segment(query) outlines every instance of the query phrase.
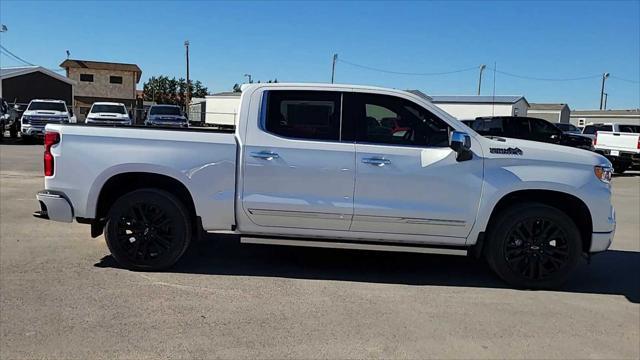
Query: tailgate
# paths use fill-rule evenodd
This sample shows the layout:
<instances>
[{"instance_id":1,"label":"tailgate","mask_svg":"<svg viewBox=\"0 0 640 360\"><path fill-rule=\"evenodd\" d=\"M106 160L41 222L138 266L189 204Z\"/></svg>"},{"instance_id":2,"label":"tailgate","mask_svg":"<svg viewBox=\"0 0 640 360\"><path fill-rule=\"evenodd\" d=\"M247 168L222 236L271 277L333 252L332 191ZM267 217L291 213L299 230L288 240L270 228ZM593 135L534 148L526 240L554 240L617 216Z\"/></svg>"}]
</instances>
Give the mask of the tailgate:
<instances>
[{"instance_id":1,"label":"tailgate","mask_svg":"<svg viewBox=\"0 0 640 360\"><path fill-rule=\"evenodd\" d=\"M600 130L597 134L596 148L601 149L619 150L623 151L638 152L638 142L640 134L631 133L609 132L600 132Z\"/></svg>"}]
</instances>

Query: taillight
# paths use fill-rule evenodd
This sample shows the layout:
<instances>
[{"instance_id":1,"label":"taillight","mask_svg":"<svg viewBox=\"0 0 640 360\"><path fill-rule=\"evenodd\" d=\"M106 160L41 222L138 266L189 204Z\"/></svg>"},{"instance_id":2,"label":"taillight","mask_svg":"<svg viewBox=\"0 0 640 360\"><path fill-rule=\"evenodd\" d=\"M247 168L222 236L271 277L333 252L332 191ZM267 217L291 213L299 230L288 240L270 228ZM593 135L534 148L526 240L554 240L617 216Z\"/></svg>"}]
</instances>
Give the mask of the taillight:
<instances>
[{"instance_id":1,"label":"taillight","mask_svg":"<svg viewBox=\"0 0 640 360\"><path fill-rule=\"evenodd\" d=\"M593 141L593 145L594 147L597 143L597 132L596 134Z\"/></svg>"},{"instance_id":2,"label":"taillight","mask_svg":"<svg viewBox=\"0 0 640 360\"><path fill-rule=\"evenodd\" d=\"M44 176L54 176L54 158L50 151L52 146L60 142L60 134L57 132L52 132L48 131L45 133L44 142L45 149L44 154Z\"/></svg>"},{"instance_id":3,"label":"taillight","mask_svg":"<svg viewBox=\"0 0 640 360\"><path fill-rule=\"evenodd\" d=\"M638 139L637 145L637 149L639 149L640 151L640 136Z\"/></svg>"}]
</instances>

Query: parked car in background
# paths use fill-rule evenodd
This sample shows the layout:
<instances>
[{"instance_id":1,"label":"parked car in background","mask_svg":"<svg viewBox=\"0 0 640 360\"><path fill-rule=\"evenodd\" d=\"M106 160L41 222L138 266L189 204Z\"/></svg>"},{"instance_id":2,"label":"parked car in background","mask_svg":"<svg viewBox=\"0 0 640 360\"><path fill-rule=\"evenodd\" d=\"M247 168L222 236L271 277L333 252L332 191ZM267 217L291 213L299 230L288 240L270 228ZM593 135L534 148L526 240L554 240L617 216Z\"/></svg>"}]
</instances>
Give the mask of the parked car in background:
<instances>
[{"instance_id":1,"label":"parked car in background","mask_svg":"<svg viewBox=\"0 0 640 360\"><path fill-rule=\"evenodd\" d=\"M578 135L582 133L581 129L574 125L570 123L554 123L554 125L566 134L578 134Z\"/></svg>"},{"instance_id":2,"label":"parked car in background","mask_svg":"<svg viewBox=\"0 0 640 360\"><path fill-rule=\"evenodd\" d=\"M175 105L152 105L148 111L147 117L144 123L148 126L179 127L188 127L188 120L179 107Z\"/></svg>"},{"instance_id":3,"label":"parked car in background","mask_svg":"<svg viewBox=\"0 0 640 360\"><path fill-rule=\"evenodd\" d=\"M88 124L117 125L131 125L132 121L125 105L121 103L107 102L95 102L91 107L85 121Z\"/></svg>"},{"instance_id":4,"label":"parked car in background","mask_svg":"<svg viewBox=\"0 0 640 360\"><path fill-rule=\"evenodd\" d=\"M43 137L45 126L50 123L55 124L72 122L72 112L67 107L65 102L61 100L48 100L34 99L29 103L20 120L22 137L25 141L35 137Z\"/></svg>"},{"instance_id":5,"label":"parked car in background","mask_svg":"<svg viewBox=\"0 0 640 360\"><path fill-rule=\"evenodd\" d=\"M602 154L610 160L616 173L623 173L632 166L640 166L640 125L633 125L612 123L614 124L606 124L607 128L610 127L614 130L612 131L597 130L594 142L595 151Z\"/></svg>"},{"instance_id":6,"label":"parked car in background","mask_svg":"<svg viewBox=\"0 0 640 360\"><path fill-rule=\"evenodd\" d=\"M504 116L496 116L492 117L479 117L474 120L468 120L462 121L467 125L480 134L485 136L502 137L530 140L567 146L588 150L592 150L592 144L591 140L580 135L571 134L565 133L553 124L543 119L528 117Z\"/></svg>"},{"instance_id":7,"label":"parked car in background","mask_svg":"<svg viewBox=\"0 0 640 360\"><path fill-rule=\"evenodd\" d=\"M0 138L4 137L6 131L8 131L11 138L16 138L20 128L19 115L20 117L19 109L18 105L11 105L7 103L5 99L0 98Z\"/></svg>"},{"instance_id":8,"label":"parked car in background","mask_svg":"<svg viewBox=\"0 0 640 360\"><path fill-rule=\"evenodd\" d=\"M503 279L515 287L546 288L562 285L584 255L605 251L610 246L615 230L615 212L611 202L611 164L606 158L593 152L517 139L493 139L480 136L424 98L405 91L350 85L322 84L254 84L243 87L235 130L197 129L179 131L163 128L154 130L126 127L97 131L89 126L47 125L44 157L45 189L37 194L41 209L34 216L57 221L91 224L91 236L98 237L104 230L106 242L115 259L124 267L135 270L160 270L172 266L185 252L193 236L205 231L232 234L243 243L472 255L486 258L492 269ZM398 118L400 130L381 125L384 118Z\"/></svg>"}]
</instances>

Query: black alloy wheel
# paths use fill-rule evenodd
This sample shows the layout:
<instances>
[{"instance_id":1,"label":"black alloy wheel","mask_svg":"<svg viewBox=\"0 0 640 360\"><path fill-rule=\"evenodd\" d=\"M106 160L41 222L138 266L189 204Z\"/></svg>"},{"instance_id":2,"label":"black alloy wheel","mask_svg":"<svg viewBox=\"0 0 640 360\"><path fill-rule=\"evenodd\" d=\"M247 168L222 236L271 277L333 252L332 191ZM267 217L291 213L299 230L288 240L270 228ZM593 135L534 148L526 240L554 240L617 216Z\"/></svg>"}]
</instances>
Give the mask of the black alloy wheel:
<instances>
[{"instance_id":1,"label":"black alloy wheel","mask_svg":"<svg viewBox=\"0 0 640 360\"><path fill-rule=\"evenodd\" d=\"M135 270L161 270L174 264L182 256L189 244L191 236L190 218L183 204L173 195L164 191L155 189L142 189L128 193L116 200L109 213L107 222L105 226L105 235L109 249L116 260L124 267Z\"/></svg>"},{"instance_id":2,"label":"black alloy wheel","mask_svg":"<svg viewBox=\"0 0 640 360\"><path fill-rule=\"evenodd\" d=\"M537 203L522 203L508 208L497 215L487 232L487 242L484 248L484 254L491 268L504 280L511 285L518 288L541 289L557 288L567 280L577 265L582 253L582 242L580 232L571 218L564 212L554 207Z\"/></svg>"},{"instance_id":3,"label":"black alloy wheel","mask_svg":"<svg viewBox=\"0 0 640 360\"><path fill-rule=\"evenodd\" d=\"M532 217L524 220L516 224L507 235L508 239L504 244L504 256L510 268L524 277L533 280L543 279L564 268L569 260L569 250L566 236L559 226L549 219L538 217Z\"/></svg>"}]
</instances>

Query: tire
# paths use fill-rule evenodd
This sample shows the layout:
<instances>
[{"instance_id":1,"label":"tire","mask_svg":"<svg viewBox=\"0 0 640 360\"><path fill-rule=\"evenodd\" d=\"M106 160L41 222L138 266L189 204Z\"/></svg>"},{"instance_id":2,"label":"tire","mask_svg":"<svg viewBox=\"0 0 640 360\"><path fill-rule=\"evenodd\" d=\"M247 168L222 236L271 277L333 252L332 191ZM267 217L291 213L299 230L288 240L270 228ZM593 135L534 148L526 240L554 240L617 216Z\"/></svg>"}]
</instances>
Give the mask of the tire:
<instances>
[{"instance_id":1,"label":"tire","mask_svg":"<svg viewBox=\"0 0 640 360\"><path fill-rule=\"evenodd\" d=\"M563 212L553 207L537 203L525 203L510 207L500 213L492 224L487 234L488 243L485 249L485 256L489 265L495 273L507 283L517 288L538 289L550 289L559 287L567 280L577 265L582 253L582 245L580 233L574 222Z\"/></svg>"},{"instance_id":2,"label":"tire","mask_svg":"<svg viewBox=\"0 0 640 360\"><path fill-rule=\"evenodd\" d=\"M16 121L11 127L9 131L10 133L10 137L13 139L17 138L18 133L18 129L19 127L17 126L18 122Z\"/></svg>"},{"instance_id":3,"label":"tire","mask_svg":"<svg viewBox=\"0 0 640 360\"><path fill-rule=\"evenodd\" d=\"M628 163L614 162L613 165L614 173L619 174L621 174L625 172L630 166L630 164Z\"/></svg>"},{"instance_id":4,"label":"tire","mask_svg":"<svg viewBox=\"0 0 640 360\"><path fill-rule=\"evenodd\" d=\"M128 193L117 199L109 211L105 225L105 238L109 249L112 255L121 266L131 270L154 271L162 270L170 267L178 261L189 246L192 235L191 220L188 212L183 203L170 193L157 189L139 189Z\"/></svg>"}]
</instances>

